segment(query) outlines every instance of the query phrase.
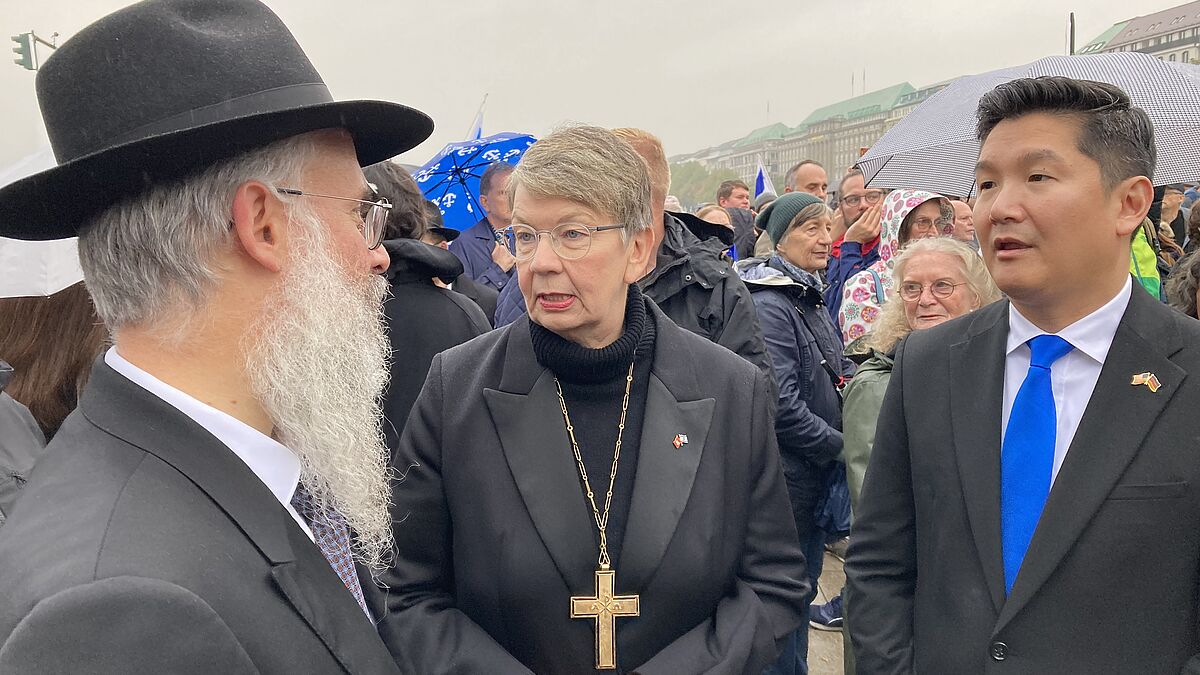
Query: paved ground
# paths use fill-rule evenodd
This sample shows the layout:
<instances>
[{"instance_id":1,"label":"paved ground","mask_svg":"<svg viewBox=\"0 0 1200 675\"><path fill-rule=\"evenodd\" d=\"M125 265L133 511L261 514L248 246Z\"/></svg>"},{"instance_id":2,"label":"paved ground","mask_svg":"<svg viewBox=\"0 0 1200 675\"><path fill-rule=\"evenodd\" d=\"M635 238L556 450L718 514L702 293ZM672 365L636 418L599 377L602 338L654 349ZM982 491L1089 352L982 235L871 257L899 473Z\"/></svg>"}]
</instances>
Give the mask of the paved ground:
<instances>
[{"instance_id":1,"label":"paved ground","mask_svg":"<svg viewBox=\"0 0 1200 675\"><path fill-rule=\"evenodd\" d=\"M843 640L841 632L823 631L810 628L809 675L844 675L843 660ZM830 597L835 596L843 586L845 579L842 562L837 558L826 552L820 584L814 604L823 603Z\"/></svg>"}]
</instances>

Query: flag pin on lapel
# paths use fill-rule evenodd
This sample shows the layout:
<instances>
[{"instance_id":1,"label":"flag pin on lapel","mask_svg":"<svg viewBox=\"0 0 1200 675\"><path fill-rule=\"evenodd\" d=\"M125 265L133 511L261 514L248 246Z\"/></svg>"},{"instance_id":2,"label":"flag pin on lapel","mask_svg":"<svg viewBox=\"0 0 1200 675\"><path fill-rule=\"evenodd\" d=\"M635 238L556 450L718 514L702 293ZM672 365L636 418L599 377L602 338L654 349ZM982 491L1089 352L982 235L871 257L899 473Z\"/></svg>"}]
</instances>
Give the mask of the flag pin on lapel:
<instances>
[{"instance_id":1,"label":"flag pin on lapel","mask_svg":"<svg viewBox=\"0 0 1200 675\"><path fill-rule=\"evenodd\" d=\"M683 434L677 434L674 439L672 443L676 449L680 449L684 445L688 443L688 439L687 435Z\"/></svg>"},{"instance_id":2,"label":"flag pin on lapel","mask_svg":"<svg viewBox=\"0 0 1200 675\"><path fill-rule=\"evenodd\" d=\"M1135 386L1144 385L1148 387L1151 392L1157 392L1162 386L1160 382L1154 374L1149 372L1135 374L1132 378L1131 385Z\"/></svg>"}]
</instances>

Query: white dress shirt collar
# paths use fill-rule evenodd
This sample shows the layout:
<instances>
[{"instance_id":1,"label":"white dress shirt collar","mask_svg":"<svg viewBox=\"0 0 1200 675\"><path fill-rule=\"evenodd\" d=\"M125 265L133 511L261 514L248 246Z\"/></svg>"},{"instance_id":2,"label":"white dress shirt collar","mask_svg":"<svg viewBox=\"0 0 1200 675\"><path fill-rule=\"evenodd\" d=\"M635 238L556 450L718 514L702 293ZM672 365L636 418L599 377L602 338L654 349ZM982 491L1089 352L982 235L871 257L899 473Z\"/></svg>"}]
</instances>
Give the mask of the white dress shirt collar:
<instances>
[{"instance_id":1,"label":"white dress shirt collar","mask_svg":"<svg viewBox=\"0 0 1200 675\"><path fill-rule=\"evenodd\" d=\"M1116 332L1128 306L1132 289L1132 277L1127 276L1122 290L1103 306L1054 334L1069 342L1074 348L1099 364L1104 363ZM1009 330L1007 342L1006 354L1010 354L1033 338L1046 333L1024 317L1010 301L1009 308Z\"/></svg>"},{"instance_id":2,"label":"white dress shirt collar","mask_svg":"<svg viewBox=\"0 0 1200 675\"><path fill-rule=\"evenodd\" d=\"M165 383L129 362L113 346L105 355L105 362L118 373L180 411L208 431L242 460L292 516L311 538L311 530L291 505L291 499L298 485L301 471L299 458L289 449L275 440L241 421Z\"/></svg>"}]
</instances>

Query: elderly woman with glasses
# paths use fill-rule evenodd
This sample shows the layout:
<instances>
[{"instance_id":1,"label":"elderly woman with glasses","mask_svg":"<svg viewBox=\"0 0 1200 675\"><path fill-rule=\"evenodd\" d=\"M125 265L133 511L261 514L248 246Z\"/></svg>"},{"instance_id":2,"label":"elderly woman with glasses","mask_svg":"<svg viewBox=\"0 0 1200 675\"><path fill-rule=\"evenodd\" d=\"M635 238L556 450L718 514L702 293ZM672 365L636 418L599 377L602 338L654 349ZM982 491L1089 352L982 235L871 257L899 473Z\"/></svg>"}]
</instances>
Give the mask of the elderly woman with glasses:
<instances>
[{"instance_id":1,"label":"elderly woman with glasses","mask_svg":"<svg viewBox=\"0 0 1200 675\"><path fill-rule=\"evenodd\" d=\"M845 461L853 514L857 506L876 433L876 423L891 376L896 348L900 341L912 331L927 329L961 316L1001 299L1001 294L978 253L967 244L949 237L914 241L897 256L894 269L896 293L885 303L876 327L863 342L871 356L859 367L844 394L843 457ZM846 672L854 672L847 622L842 625L846 639ZM844 614L852 621L853 616L849 608L843 607Z\"/></svg>"},{"instance_id":2,"label":"elderly woman with glasses","mask_svg":"<svg viewBox=\"0 0 1200 675\"><path fill-rule=\"evenodd\" d=\"M529 148L508 184L514 218L506 236L529 313L515 322L436 357L401 440L397 467L409 467L393 491L398 555L387 582L392 592L380 631L407 647L401 656L413 673L585 673L614 670L644 673L759 673L776 655L779 644L801 621L801 603L809 591L788 503L771 422L773 390L765 374L731 352L677 327L635 285L653 252L649 181L645 165L629 144L602 128L574 127L553 133Z\"/></svg>"}]
</instances>

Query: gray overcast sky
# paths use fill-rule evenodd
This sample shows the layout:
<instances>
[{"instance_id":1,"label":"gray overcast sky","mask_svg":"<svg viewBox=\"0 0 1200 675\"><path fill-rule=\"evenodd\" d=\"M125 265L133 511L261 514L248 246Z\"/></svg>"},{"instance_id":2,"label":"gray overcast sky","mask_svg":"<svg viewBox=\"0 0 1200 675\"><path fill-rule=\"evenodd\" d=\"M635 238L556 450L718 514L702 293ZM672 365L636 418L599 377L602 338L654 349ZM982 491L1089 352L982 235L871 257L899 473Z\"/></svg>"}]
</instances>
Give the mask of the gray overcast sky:
<instances>
[{"instance_id":1,"label":"gray overcast sky","mask_svg":"<svg viewBox=\"0 0 1200 675\"><path fill-rule=\"evenodd\" d=\"M986 3L945 0L790 2L767 0L740 3L678 0L565 0L503 3L468 0L274 0L267 3L286 21L338 99L377 98L409 104L430 114L437 126L431 139L398 159L421 165L447 142L463 140L484 94L489 93L483 132L522 131L540 135L567 121L646 128L662 138L668 155L689 152L741 136L753 129L778 120L794 126L815 108L849 97L851 74L866 68L869 90L907 81L918 87L958 76L1024 63L1046 55L1064 53L1068 12L1076 11L1079 47L1118 21L1172 7L1180 0L1014 0ZM3 130L0 134L0 170L47 142L34 95L34 74L10 63L7 57L0 64ZM120 0L0 0L0 37L33 30L46 37L56 30L65 39L96 18L131 3Z\"/></svg>"}]
</instances>

